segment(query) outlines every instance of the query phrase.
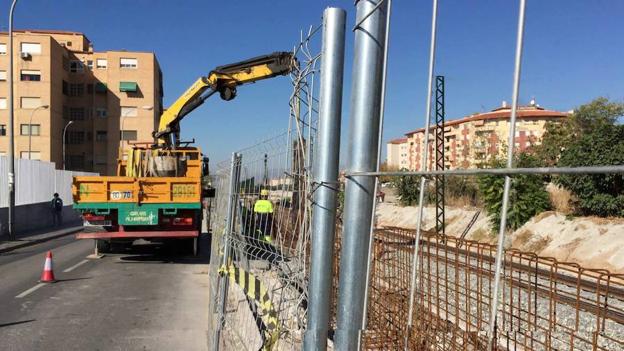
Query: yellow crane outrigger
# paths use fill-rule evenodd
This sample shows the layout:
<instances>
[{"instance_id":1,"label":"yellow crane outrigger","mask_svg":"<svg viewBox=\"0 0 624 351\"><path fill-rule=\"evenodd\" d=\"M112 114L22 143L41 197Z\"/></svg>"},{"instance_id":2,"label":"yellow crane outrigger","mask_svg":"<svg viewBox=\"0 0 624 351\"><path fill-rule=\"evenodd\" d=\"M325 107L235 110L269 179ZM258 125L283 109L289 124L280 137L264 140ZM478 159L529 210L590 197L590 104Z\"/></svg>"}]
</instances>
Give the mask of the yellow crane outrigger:
<instances>
[{"instance_id":1,"label":"yellow crane outrigger","mask_svg":"<svg viewBox=\"0 0 624 351\"><path fill-rule=\"evenodd\" d=\"M223 100L229 101L236 97L236 86L251 83L281 75L289 74L295 62L293 54L289 52L276 52L271 54L257 57L231 64L217 67L210 72L208 76L201 77L178 98L161 116L158 129L152 134L157 141L157 146L167 148L177 148L180 143L180 121L187 115L199 106L209 97L218 92Z\"/></svg>"}]
</instances>

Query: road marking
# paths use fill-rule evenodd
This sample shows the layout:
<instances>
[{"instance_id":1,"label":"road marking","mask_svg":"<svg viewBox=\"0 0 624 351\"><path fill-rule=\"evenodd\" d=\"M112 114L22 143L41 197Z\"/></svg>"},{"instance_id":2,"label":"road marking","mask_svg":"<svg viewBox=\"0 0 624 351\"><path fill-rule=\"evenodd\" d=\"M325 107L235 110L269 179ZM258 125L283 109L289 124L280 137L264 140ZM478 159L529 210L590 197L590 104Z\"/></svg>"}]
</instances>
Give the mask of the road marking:
<instances>
[{"instance_id":1,"label":"road marking","mask_svg":"<svg viewBox=\"0 0 624 351\"><path fill-rule=\"evenodd\" d=\"M72 266L68 268L63 271L64 273L71 272L73 270L86 263L90 261L85 259L78 263L73 266Z\"/></svg>"},{"instance_id":2,"label":"road marking","mask_svg":"<svg viewBox=\"0 0 624 351\"><path fill-rule=\"evenodd\" d=\"M27 290L16 296L14 297L17 298L22 298L35 291L45 285L47 284L45 283L40 283L36 285Z\"/></svg>"}]
</instances>

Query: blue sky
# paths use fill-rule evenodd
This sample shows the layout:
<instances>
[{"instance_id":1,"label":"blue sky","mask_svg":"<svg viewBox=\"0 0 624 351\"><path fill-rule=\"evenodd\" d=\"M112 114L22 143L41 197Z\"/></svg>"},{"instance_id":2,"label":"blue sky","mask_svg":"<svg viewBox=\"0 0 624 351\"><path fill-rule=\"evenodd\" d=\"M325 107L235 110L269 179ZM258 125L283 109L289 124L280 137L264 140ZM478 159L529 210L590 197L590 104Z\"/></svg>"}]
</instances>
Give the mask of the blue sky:
<instances>
[{"instance_id":1,"label":"blue sky","mask_svg":"<svg viewBox=\"0 0 624 351\"><path fill-rule=\"evenodd\" d=\"M68 0L20 0L15 19L15 28L58 29L84 32L93 42L96 50L123 49L156 52L164 74L165 106L170 105L198 76L206 74L216 66L275 51L290 50L298 38L300 29L320 22L323 9L329 6L344 7L348 13L348 29L353 27L355 12L352 0L334 1L206 1L120 0L79 2ZM620 23L624 10L624 0L575 1L553 0L546 1L528 0L520 102L527 103L533 96L543 107L566 111L601 95L620 101L624 100L624 26ZM499 106L502 100L511 101L513 59L518 7L517 0L448 0L440 2L438 47L436 73L446 76L446 103L447 119L459 118L473 112L486 111ZM225 159L233 151L287 127L290 79L283 77L241 88L235 101L226 102L214 97L184 120L181 130L185 139L195 138L213 160ZM406 1L394 0L392 19L384 141L401 136L409 130L423 126L425 109L428 49L430 32L431 0ZM347 136L353 37L349 29L347 39L343 124L343 145ZM9 0L1 0L0 28L6 30Z\"/></svg>"}]
</instances>

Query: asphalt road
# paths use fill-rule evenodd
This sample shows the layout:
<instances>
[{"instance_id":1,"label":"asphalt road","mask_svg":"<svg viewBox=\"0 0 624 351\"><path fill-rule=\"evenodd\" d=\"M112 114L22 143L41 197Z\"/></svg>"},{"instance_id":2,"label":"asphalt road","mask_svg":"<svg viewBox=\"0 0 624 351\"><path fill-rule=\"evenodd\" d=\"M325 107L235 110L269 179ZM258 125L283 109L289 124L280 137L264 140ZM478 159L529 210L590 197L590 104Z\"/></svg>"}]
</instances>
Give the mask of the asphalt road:
<instances>
[{"instance_id":1,"label":"asphalt road","mask_svg":"<svg viewBox=\"0 0 624 351\"><path fill-rule=\"evenodd\" d=\"M103 259L91 260L85 259L93 250L93 240L76 241L71 235L36 245L0 254L0 350L207 350L209 236L204 236L200 242L200 256L193 257L179 253L172 253L151 245L136 246L129 250L108 254ZM38 284L47 250L52 250L55 276L58 282L51 284Z\"/></svg>"}]
</instances>

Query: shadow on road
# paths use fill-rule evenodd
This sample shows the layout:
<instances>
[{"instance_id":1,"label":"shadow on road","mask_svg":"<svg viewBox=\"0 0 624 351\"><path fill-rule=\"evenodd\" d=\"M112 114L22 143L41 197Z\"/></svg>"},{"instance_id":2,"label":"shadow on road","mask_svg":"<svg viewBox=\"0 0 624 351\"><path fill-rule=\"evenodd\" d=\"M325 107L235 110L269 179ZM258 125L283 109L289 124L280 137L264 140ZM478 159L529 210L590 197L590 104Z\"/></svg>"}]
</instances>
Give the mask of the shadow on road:
<instances>
[{"instance_id":1,"label":"shadow on road","mask_svg":"<svg viewBox=\"0 0 624 351\"><path fill-rule=\"evenodd\" d=\"M126 254L128 255L119 257L120 261L115 263L153 263L198 264L208 264L210 261L210 252L211 236L207 232L200 235L198 246L198 252L197 256L192 256L192 248L188 242L181 241L179 242L171 242L163 244L145 244L135 245L113 252L119 254Z\"/></svg>"},{"instance_id":2,"label":"shadow on road","mask_svg":"<svg viewBox=\"0 0 624 351\"><path fill-rule=\"evenodd\" d=\"M28 323L35 321L37 320L35 319L29 319L31 320L26 320L13 322L5 323L0 324L0 328L11 326Z\"/></svg>"},{"instance_id":3,"label":"shadow on road","mask_svg":"<svg viewBox=\"0 0 624 351\"><path fill-rule=\"evenodd\" d=\"M84 280L91 279L91 277L81 277L79 278L75 278L61 279L57 279L55 283L57 284L60 283L73 281Z\"/></svg>"}]
</instances>

